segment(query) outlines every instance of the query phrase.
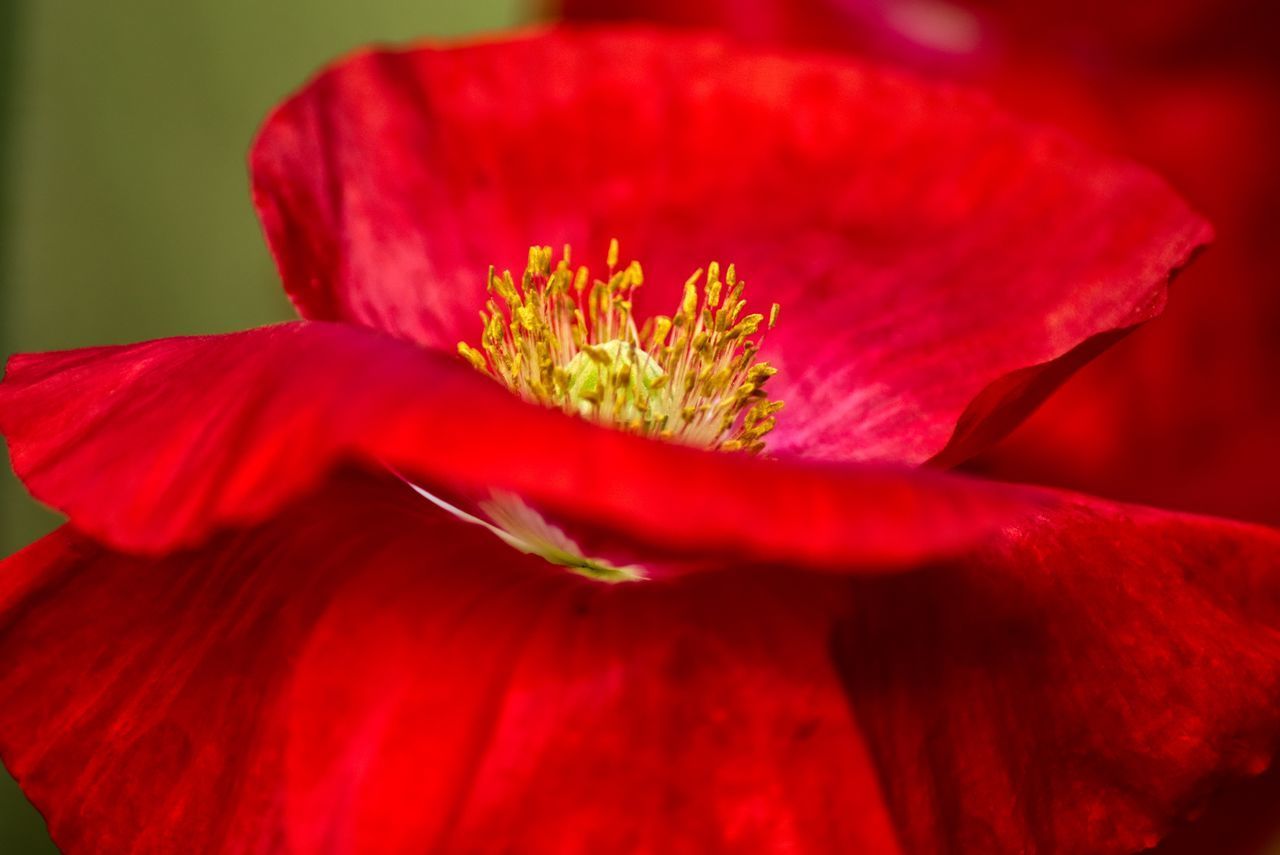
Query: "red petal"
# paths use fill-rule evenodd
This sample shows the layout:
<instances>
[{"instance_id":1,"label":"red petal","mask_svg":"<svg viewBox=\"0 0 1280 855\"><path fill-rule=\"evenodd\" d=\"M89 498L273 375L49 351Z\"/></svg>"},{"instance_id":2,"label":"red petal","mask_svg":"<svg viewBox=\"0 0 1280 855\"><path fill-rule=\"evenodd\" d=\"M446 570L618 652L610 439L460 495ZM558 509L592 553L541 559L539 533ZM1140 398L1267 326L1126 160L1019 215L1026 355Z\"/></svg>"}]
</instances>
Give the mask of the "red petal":
<instances>
[{"instance_id":1,"label":"red petal","mask_svg":"<svg viewBox=\"0 0 1280 855\"><path fill-rule=\"evenodd\" d=\"M830 459L922 461L944 451L947 461L966 457L1012 423L1090 353L1076 349L1091 338L1147 320L1162 307L1167 279L1208 236L1208 228L1150 173L1090 153L1053 133L1007 118L979 96L825 58L763 54L702 37L623 30L556 33L457 49L364 53L323 74L270 118L253 152L256 200L287 286L305 317L358 321L441 349L477 336L485 268L519 263L528 244L572 242L583 261L600 258L611 235L649 268L642 307L667 312L689 270L713 257L736 262L760 304L782 303L783 319L766 351L782 370L774 389L789 404L773 448Z\"/></svg>"},{"instance_id":2,"label":"red petal","mask_svg":"<svg viewBox=\"0 0 1280 855\"><path fill-rule=\"evenodd\" d=\"M1012 532L1004 544L967 561L874 583L803 574L740 573L691 576L667 584L597 586L508 550L491 537L405 499L398 485L345 476L256 530L221 537L199 551L150 560L112 554L66 530L0 565L0 578L28 580L0 594L0 694L25 701L0 705L0 750L69 852L186 851L195 840L211 850L286 851L775 852L853 852L942 851L988 855L1029 851L1131 852L1148 843L1225 776L1258 771L1276 740L1280 679L1280 592L1275 575L1280 539L1274 532L1085 503ZM835 644L844 690L828 659L829 629L839 620Z\"/></svg>"},{"instance_id":3,"label":"red petal","mask_svg":"<svg viewBox=\"0 0 1280 855\"><path fill-rule=\"evenodd\" d=\"M196 542L220 525L259 521L318 481L338 460L355 458L381 469L388 464L450 491L511 490L565 518L640 541L643 551L739 555L744 559L861 567L907 564L968 545L1009 520L1026 499L1002 487L936 473L868 466L821 467L699 450L631 436L523 402L456 359L347 325L296 323L224 336L160 340L145 344L13 358L0 392L0 428L8 438L15 470L37 497L66 513L77 528L127 551L157 551Z\"/></svg>"},{"instance_id":4,"label":"red petal","mask_svg":"<svg viewBox=\"0 0 1280 855\"><path fill-rule=\"evenodd\" d=\"M560 572L422 504L406 505L400 488L346 477L256 530L219 539L199 551L152 560L111 554L65 530L0 566L0 577L38 576L33 592L0 600L0 696L23 701L0 705L0 749L65 851L175 853L192 851L281 852L498 852L560 853L846 851L898 855L872 769L827 654L824 577L718 576L672 585L599 586Z\"/></svg>"},{"instance_id":5,"label":"red petal","mask_svg":"<svg viewBox=\"0 0 1280 855\"><path fill-rule=\"evenodd\" d=\"M907 851L1129 853L1155 844L1178 816L1194 809L1223 780L1262 772L1280 743L1280 540L1277 531L1081 500L1012 530L1003 546L929 572L855 583L856 614L842 627L840 653L851 698L883 776Z\"/></svg>"},{"instance_id":6,"label":"red petal","mask_svg":"<svg viewBox=\"0 0 1280 855\"><path fill-rule=\"evenodd\" d=\"M1280 400L1274 379L1280 360L1280 301L1276 284L1274 226L1280 219L1280 64L1280 5L1268 0L1041 0L651 0L562 0L564 14L584 18L644 17L650 20L718 27L743 38L852 51L988 87L1019 114L1052 122L1155 167L1213 221L1221 239L1180 285L1166 316L1075 378L1006 445L983 463L986 472L1131 500L1280 524L1274 486L1280 479Z\"/></svg>"},{"instance_id":7,"label":"red petal","mask_svg":"<svg viewBox=\"0 0 1280 855\"><path fill-rule=\"evenodd\" d=\"M1208 852L1217 855L1274 855L1274 843L1280 839L1280 813L1274 809L1280 802L1280 767L1274 762L1264 775L1225 789L1214 797L1204 813L1195 815L1190 821L1183 823L1149 855L1203 855Z\"/></svg>"}]
</instances>

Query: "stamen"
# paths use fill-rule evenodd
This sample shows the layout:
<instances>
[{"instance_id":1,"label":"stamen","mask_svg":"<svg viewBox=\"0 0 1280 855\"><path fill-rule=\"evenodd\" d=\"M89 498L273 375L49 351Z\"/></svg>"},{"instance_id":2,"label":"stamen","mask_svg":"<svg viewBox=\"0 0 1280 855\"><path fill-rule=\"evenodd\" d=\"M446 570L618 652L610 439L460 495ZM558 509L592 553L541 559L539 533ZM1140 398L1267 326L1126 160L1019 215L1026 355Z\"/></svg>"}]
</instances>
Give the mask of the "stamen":
<instances>
[{"instance_id":1,"label":"stamen","mask_svg":"<svg viewBox=\"0 0 1280 855\"><path fill-rule=\"evenodd\" d=\"M716 262L698 271L686 281L679 306L671 316L658 315L637 326L632 313L634 292L645 282L641 266L634 261L619 270L619 248L616 239L608 246L606 279L593 279L586 267L571 268L569 246L554 264L551 247L531 247L525 271L518 285L508 270L499 276L490 268L479 350L461 341L457 350L474 367L523 397L635 433L729 451L760 452L783 404L769 399L763 386L777 370L756 358L763 344L762 325L772 330L780 312L777 303L765 314L745 314L744 285L732 264L723 273Z\"/></svg>"}]
</instances>

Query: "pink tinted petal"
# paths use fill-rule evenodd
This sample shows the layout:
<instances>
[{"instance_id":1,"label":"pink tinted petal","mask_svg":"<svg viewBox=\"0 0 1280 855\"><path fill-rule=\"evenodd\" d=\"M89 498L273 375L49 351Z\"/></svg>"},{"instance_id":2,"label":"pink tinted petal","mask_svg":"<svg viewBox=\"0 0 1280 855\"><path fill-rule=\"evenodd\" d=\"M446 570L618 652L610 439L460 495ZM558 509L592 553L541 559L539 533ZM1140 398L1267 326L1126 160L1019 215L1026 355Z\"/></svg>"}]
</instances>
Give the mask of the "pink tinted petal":
<instances>
[{"instance_id":1,"label":"pink tinted petal","mask_svg":"<svg viewBox=\"0 0 1280 855\"><path fill-rule=\"evenodd\" d=\"M8 440L15 470L37 497L67 514L77 528L126 551L159 551L198 541L219 526L259 521L314 484L340 459L356 458L378 468L389 465L446 491L510 490L566 519L634 540L641 553L684 552L862 569L908 564L970 545L1020 512L1025 497L1005 488L938 473L864 466L824 467L693 449L630 436L521 401L458 360L346 324L295 323L224 336L162 340L136 345L13 358L0 392L0 426Z\"/></svg>"},{"instance_id":2,"label":"pink tinted petal","mask_svg":"<svg viewBox=\"0 0 1280 855\"><path fill-rule=\"evenodd\" d=\"M735 262L761 307L782 303L782 320L765 349L782 370L774 386L789 408L775 435L775 451L829 459L921 462L944 451L947 462L968 456L1012 423L1087 355L1076 349L1095 337L1142 322L1162 308L1168 278L1208 236L1207 226L1150 173L1086 150L1052 132L1012 119L975 94L828 57L764 53L707 37L624 29L552 32L498 43L360 54L322 74L270 117L252 153L255 198L287 288L305 317L357 321L439 349L476 337L486 266L519 266L529 243L573 243L580 261L600 261L610 236L647 267L641 310L670 312L687 273L712 258ZM1020 368L1028 371L1013 384L1001 379Z\"/></svg>"},{"instance_id":3,"label":"pink tinted petal","mask_svg":"<svg viewBox=\"0 0 1280 855\"><path fill-rule=\"evenodd\" d=\"M1216 787L1238 776L1256 775L1268 765L1280 737L1280 532L1081 499L1009 530L1003 543L963 560L908 576L853 583L855 614L842 625L837 648L851 698L883 777L907 851L1130 853L1155 844L1179 818L1197 810Z\"/></svg>"},{"instance_id":4,"label":"pink tinted petal","mask_svg":"<svg viewBox=\"0 0 1280 855\"><path fill-rule=\"evenodd\" d=\"M561 853L850 851L891 855L899 853L862 743L827 655L826 577L706 576L671 585L600 587L516 553L489 536L419 504L405 504L400 487L345 476L255 530L220 537L200 550L152 559L116 555L65 530L0 566L0 575L38 575L40 584L24 596L0 598L0 663L0 750L65 850L101 853L270 852L498 852Z\"/></svg>"}]
</instances>

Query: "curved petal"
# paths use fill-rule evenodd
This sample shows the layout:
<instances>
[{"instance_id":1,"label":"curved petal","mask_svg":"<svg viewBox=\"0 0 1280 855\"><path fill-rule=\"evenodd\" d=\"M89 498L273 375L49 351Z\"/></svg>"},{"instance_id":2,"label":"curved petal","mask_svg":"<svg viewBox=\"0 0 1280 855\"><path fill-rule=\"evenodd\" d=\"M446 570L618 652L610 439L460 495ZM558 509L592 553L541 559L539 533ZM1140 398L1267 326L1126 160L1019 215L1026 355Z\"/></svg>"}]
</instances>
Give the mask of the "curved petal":
<instances>
[{"instance_id":1,"label":"curved petal","mask_svg":"<svg viewBox=\"0 0 1280 855\"><path fill-rule=\"evenodd\" d=\"M1149 843L1223 778L1260 769L1276 742L1280 679L1279 536L1258 529L1085 503L1012 530L1004 544L951 565L871 583L830 576L757 572L700 575L652 585L598 586L529 559L405 496L398 486L347 474L254 530L221 536L200 550L153 559L116 555L67 529L0 565L0 578L27 580L0 593L0 692L27 702L0 705L0 750L67 850L178 852L193 841L240 851L502 851L559 852L971 852L986 855L1032 851L1131 852Z\"/></svg>"},{"instance_id":2,"label":"curved petal","mask_svg":"<svg viewBox=\"0 0 1280 855\"><path fill-rule=\"evenodd\" d=\"M23 702L0 704L0 751L65 850L103 853L212 851L259 852L707 852L847 851L899 855L874 775L826 652L822 577L723 575L678 584L608 588L555 571L422 504L406 504L400 486L345 476L255 530L219 538L198 551L150 559L116 555L66 530L0 565L0 576L38 576L34 591L0 601L0 693Z\"/></svg>"},{"instance_id":3,"label":"curved petal","mask_svg":"<svg viewBox=\"0 0 1280 855\"><path fill-rule=\"evenodd\" d=\"M296 323L222 336L162 340L136 345L13 358L0 391L0 428L8 439L14 468L35 496L67 514L76 527L125 551L160 551L197 541L219 526L260 520L314 484L339 460L355 458L383 469L383 464L450 491L509 490L555 514L638 542L646 553L690 553L859 569L909 564L968 546L1009 520L1028 499L1014 490L946 474L868 466L821 467L699 450L631 436L523 402L454 358L343 324Z\"/></svg>"},{"instance_id":4,"label":"curved petal","mask_svg":"<svg viewBox=\"0 0 1280 855\"><path fill-rule=\"evenodd\" d=\"M1135 0L1125 3L1084 0L706 0L563 0L553 4L567 17L588 20L632 18L717 28L740 38L844 51L982 86L1017 114L1050 122L1155 168L1212 221L1221 239L1178 285L1170 311L1140 335L1076 376L1007 443L980 462L987 473L1165 507L1280 524L1274 486L1279 479L1280 396L1274 377L1280 361L1280 289L1276 289L1274 225L1280 220L1280 76L1280 5L1264 0Z\"/></svg>"},{"instance_id":5,"label":"curved petal","mask_svg":"<svg viewBox=\"0 0 1280 855\"><path fill-rule=\"evenodd\" d=\"M779 301L784 316L765 352L782 370L773 387L789 407L774 436L774 452L827 459L920 462L946 451L946 462L968 457L995 433L1046 393L1046 387L1082 359L1081 343L1150 318L1162 308L1168 278L1208 236L1208 228L1153 175L1080 148L1055 133L1011 119L978 95L824 57L756 52L708 37L625 29L564 31L460 48L360 53L321 75L270 117L252 152L255 199L288 290L305 317L359 322L441 349L475 337L487 265L514 266L531 243L570 244L598 259L611 235L647 267L641 310L669 311L688 272L712 258L735 262L762 306ZM1030 366L1045 366L1010 384L1000 378Z\"/></svg>"},{"instance_id":6,"label":"curved petal","mask_svg":"<svg viewBox=\"0 0 1280 855\"><path fill-rule=\"evenodd\" d=\"M1256 775L1268 766L1280 739L1280 532L1080 499L1009 530L1004 542L962 561L881 581L851 581L855 612L841 625L836 648L851 699L883 777L906 851L1131 853L1155 844L1181 815L1196 811L1216 787L1234 777Z\"/></svg>"}]
</instances>

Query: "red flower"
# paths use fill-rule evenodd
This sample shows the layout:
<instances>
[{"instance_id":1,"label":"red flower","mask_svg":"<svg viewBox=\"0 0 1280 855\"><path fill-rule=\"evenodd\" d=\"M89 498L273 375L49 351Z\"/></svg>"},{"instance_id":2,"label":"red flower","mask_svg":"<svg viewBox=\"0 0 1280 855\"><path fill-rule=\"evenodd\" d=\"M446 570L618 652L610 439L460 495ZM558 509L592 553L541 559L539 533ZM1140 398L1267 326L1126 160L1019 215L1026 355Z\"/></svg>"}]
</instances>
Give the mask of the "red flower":
<instances>
[{"instance_id":1,"label":"red flower","mask_svg":"<svg viewBox=\"0 0 1280 855\"><path fill-rule=\"evenodd\" d=\"M0 751L67 851L897 852L1133 851L1151 843L1223 780L1263 769L1280 736L1279 535L1270 530L989 483L937 470L979 452L1090 354L1161 309L1168 278L1207 237L1207 227L1151 174L999 113L979 96L833 60L746 51L713 39L627 30L555 33L449 50L362 53L320 76L270 118L252 154L256 201L289 291L307 321L244 333L14 358L0 392L0 419L18 475L70 524L0 566L0 693L29 701L0 705ZM521 257L530 242L567 243L594 259L614 235L648 266L634 312L677 304L688 268L715 256L735 260L759 300L783 305L762 352L780 371L768 388L787 404L763 458L637 437L518 399L456 358L456 342L477 340L486 265ZM651 581L606 585L521 552L426 501L391 471L435 495L470 504L494 489L522 497L589 549L634 557Z\"/></svg>"},{"instance_id":2,"label":"red flower","mask_svg":"<svg viewBox=\"0 0 1280 855\"><path fill-rule=\"evenodd\" d=\"M851 51L893 61L936 76L979 83L1021 114L1049 121L1157 168L1216 224L1219 241L1180 283L1167 316L1085 369L997 452L982 457L982 472L1146 502L1280 524L1274 485L1280 480L1280 399L1274 377L1280 362L1280 290L1276 287L1274 227L1280 215L1280 53L1280 5L1262 0L1035 0L563 0L557 4L570 18L643 18L721 28L750 39Z\"/></svg>"}]
</instances>

